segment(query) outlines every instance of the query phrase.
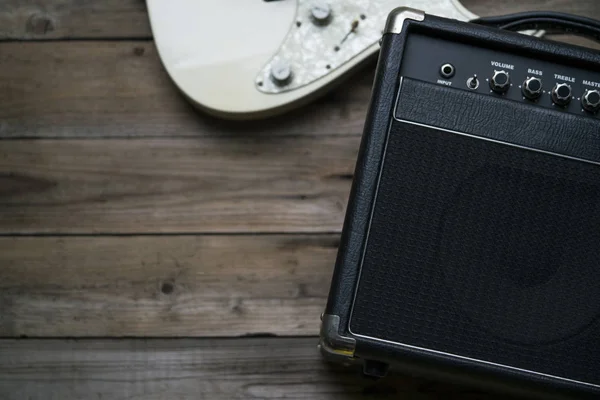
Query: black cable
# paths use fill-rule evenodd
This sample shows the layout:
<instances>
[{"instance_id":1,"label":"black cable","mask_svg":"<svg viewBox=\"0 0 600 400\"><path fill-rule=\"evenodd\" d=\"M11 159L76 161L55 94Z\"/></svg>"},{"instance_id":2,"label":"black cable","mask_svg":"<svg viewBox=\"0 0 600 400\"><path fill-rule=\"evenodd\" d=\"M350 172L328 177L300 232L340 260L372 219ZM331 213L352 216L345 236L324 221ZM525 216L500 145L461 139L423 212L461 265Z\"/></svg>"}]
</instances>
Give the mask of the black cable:
<instances>
[{"instance_id":1,"label":"black cable","mask_svg":"<svg viewBox=\"0 0 600 400\"><path fill-rule=\"evenodd\" d=\"M558 33L565 34L572 34L585 37L600 42L600 21L589 18L564 13L556 12L541 11L539 12L528 12L518 13L501 16L479 18L471 21L473 23L486 26L494 27L505 30L515 31L519 31L532 29L537 30L545 30L554 34Z\"/></svg>"},{"instance_id":2,"label":"black cable","mask_svg":"<svg viewBox=\"0 0 600 400\"><path fill-rule=\"evenodd\" d=\"M563 21L572 21L600 28L600 21L585 17L565 13L548 11L534 11L530 12L525 12L509 14L500 16L482 17L473 21L482 21L479 23L493 24L498 26L519 20L534 18L548 18Z\"/></svg>"}]
</instances>

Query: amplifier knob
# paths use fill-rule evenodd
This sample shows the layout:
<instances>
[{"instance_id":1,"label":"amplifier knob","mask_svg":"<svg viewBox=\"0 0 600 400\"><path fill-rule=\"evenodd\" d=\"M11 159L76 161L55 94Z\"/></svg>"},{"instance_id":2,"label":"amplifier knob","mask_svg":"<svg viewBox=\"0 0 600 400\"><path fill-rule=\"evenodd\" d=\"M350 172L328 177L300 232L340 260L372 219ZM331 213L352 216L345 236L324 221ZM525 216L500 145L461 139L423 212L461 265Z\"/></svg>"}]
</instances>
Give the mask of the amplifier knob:
<instances>
[{"instance_id":1,"label":"amplifier knob","mask_svg":"<svg viewBox=\"0 0 600 400\"><path fill-rule=\"evenodd\" d=\"M587 111L595 113L600 109L600 92L597 90L586 90L584 94L581 99L583 108Z\"/></svg>"},{"instance_id":2,"label":"amplifier knob","mask_svg":"<svg viewBox=\"0 0 600 400\"><path fill-rule=\"evenodd\" d=\"M537 99L541 96L542 92L542 82L539 78L533 77L528 77L524 82L522 86L522 92L525 97L531 100Z\"/></svg>"},{"instance_id":3,"label":"amplifier knob","mask_svg":"<svg viewBox=\"0 0 600 400\"><path fill-rule=\"evenodd\" d=\"M562 106L566 106L570 102L572 97L572 93L571 86L565 83L557 83L552 90L551 94L553 102L558 105Z\"/></svg>"},{"instance_id":4,"label":"amplifier knob","mask_svg":"<svg viewBox=\"0 0 600 400\"><path fill-rule=\"evenodd\" d=\"M503 70L499 71L495 70L493 75L490 81L490 86L493 91L499 93L504 93L509 89L510 85L510 78L509 73Z\"/></svg>"}]
</instances>

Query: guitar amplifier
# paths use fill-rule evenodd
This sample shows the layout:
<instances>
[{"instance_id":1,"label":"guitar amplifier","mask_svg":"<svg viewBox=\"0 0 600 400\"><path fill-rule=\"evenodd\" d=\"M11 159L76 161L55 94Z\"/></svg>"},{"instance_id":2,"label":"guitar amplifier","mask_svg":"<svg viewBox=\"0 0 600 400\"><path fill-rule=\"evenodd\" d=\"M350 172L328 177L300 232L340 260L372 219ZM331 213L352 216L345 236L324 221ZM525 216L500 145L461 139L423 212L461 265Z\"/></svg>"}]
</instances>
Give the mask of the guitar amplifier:
<instances>
[{"instance_id":1,"label":"guitar amplifier","mask_svg":"<svg viewBox=\"0 0 600 400\"><path fill-rule=\"evenodd\" d=\"M381 44L381 52L328 301L322 320L320 348L325 356L333 361L362 363L364 374L383 377L390 366L406 372L543 398L600 398L600 115L600 55L591 50L468 23L435 17L402 7L391 14Z\"/></svg>"}]
</instances>

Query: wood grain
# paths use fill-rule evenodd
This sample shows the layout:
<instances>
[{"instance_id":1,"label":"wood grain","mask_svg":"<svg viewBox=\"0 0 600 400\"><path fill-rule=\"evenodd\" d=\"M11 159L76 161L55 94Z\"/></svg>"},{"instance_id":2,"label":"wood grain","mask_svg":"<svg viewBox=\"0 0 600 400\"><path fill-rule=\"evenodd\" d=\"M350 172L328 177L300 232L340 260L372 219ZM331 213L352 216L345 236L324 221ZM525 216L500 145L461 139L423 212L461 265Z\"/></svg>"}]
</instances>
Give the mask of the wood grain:
<instances>
[{"instance_id":1,"label":"wood grain","mask_svg":"<svg viewBox=\"0 0 600 400\"><path fill-rule=\"evenodd\" d=\"M7 400L65 400L88 399L117 400L187 400L208 399L212 400L291 399L329 400L392 399L427 400L431 399L462 400L513 399L506 396L492 396L473 389L431 382L394 373L377 383L361 378L356 369L331 366L322 361L316 349L317 338L227 339L200 340L196 339L164 340L0 340L0 398Z\"/></svg>"},{"instance_id":2,"label":"wood grain","mask_svg":"<svg viewBox=\"0 0 600 400\"><path fill-rule=\"evenodd\" d=\"M277 235L243 236L216 235L212 236L81 237L8 237L0 238L0 336L7 337L26 335L42 337L75 336L233 336L261 334L294 335L317 335L319 330L319 316L323 311L333 271L339 235Z\"/></svg>"},{"instance_id":3,"label":"wood grain","mask_svg":"<svg viewBox=\"0 0 600 400\"><path fill-rule=\"evenodd\" d=\"M284 137L278 138L216 137L200 139L68 140L0 141L0 234L44 233L49 234L134 233L287 232L340 232L359 143L359 137L317 137Z\"/></svg>"},{"instance_id":4,"label":"wood grain","mask_svg":"<svg viewBox=\"0 0 600 400\"><path fill-rule=\"evenodd\" d=\"M311 136L327 134L361 135L373 78L373 63L357 72L353 79L314 103L283 116L263 121L235 122L216 119L194 109L177 90L162 67L153 43L145 41L93 42L69 42L0 43L0 138L35 137L179 137L224 136L267 137L289 135L304 135Z\"/></svg>"},{"instance_id":5,"label":"wood grain","mask_svg":"<svg viewBox=\"0 0 600 400\"><path fill-rule=\"evenodd\" d=\"M23 40L32 39L87 39L110 38L147 38L152 36L145 2L140 0L55 0L51 1L39 0L3 0L0 4L0 40L13 39ZM466 7L477 14L484 16L531 10L549 10L570 12L585 16L598 17L598 2L594 0L507 0L503 1L493 0L460 0Z\"/></svg>"},{"instance_id":6,"label":"wood grain","mask_svg":"<svg viewBox=\"0 0 600 400\"><path fill-rule=\"evenodd\" d=\"M0 340L0 399L150 399L353 399L376 398L431 399L492 399L474 391L396 375L376 384L358 379L356 371L323 365L315 349L317 338L238 338L244 335L315 335L329 285L349 186L373 78L373 63L339 88L306 107L271 120L239 123L216 120L193 109L180 95L164 71L153 44L144 0L2 0L0 7L0 139L0 158L0 245L0 336L76 337L163 336L171 339ZM600 18L598 1L462 0L472 11L487 15L535 9L551 9ZM229 336L223 339L187 339L182 336ZM250 234L259 232L304 232L308 234Z\"/></svg>"},{"instance_id":7,"label":"wood grain","mask_svg":"<svg viewBox=\"0 0 600 400\"><path fill-rule=\"evenodd\" d=\"M28 39L119 38L146 38L151 36L150 26L147 14L145 0L51 0L1 0L0 5L0 40L13 39L23 40Z\"/></svg>"}]
</instances>

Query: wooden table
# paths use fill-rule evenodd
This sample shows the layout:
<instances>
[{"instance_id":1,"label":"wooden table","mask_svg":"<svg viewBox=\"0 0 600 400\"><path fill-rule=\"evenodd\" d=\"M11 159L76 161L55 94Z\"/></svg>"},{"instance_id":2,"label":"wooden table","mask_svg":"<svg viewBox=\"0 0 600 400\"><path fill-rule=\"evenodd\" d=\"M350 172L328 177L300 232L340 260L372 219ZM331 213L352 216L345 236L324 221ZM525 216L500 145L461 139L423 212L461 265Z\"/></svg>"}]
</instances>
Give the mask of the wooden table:
<instances>
[{"instance_id":1,"label":"wooden table","mask_svg":"<svg viewBox=\"0 0 600 400\"><path fill-rule=\"evenodd\" d=\"M157 57L143 0L3 0L0 4L0 156L0 337L0 399L20 399L352 399L375 398L429 399L440 398L477 399L493 397L466 389L393 374L379 383L362 380L355 370L323 364L316 349L319 320L328 290L373 75L373 63L343 87L308 106L279 118L249 123L225 122L196 112L175 90ZM510 0L464 0L472 11L485 15L536 9L555 9L600 18L600 3L595 0Z\"/></svg>"}]
</instances>

